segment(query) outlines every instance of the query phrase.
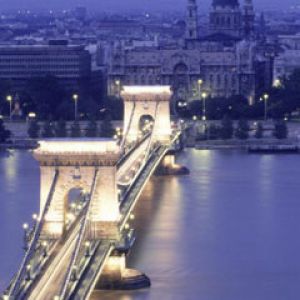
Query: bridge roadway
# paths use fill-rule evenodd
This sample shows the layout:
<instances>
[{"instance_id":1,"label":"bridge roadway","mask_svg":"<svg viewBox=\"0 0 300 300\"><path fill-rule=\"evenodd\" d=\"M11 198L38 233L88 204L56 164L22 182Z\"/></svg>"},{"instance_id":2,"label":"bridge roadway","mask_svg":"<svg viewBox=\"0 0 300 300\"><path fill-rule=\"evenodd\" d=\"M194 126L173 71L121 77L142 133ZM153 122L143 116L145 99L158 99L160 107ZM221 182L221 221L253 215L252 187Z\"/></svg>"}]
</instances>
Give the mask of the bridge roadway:
<instances>
[{"instance_id":1,"label":"bridge roadway","mask_svg":"<svg viewBox=\"0 0 300 300\"><path fill-rule=\"evenodd\" d=\"M134 149L129 157L122 164L118 169L117 174L118 180L127 186L120 203L120 218L119 223L120 231L124 230L125 225L144 187L169 148L169 145L156 145L146 158L145 153L148 146L150 137L146 137L140 144L138 148ZM32 281L30 287L21 292L16 299L45 300L61 299L57 296L59 295L68 269L72 254L75 250L76 240L79 234L79 229L83 216L79 215L75 225L71 227L69 231L57 245L50 263L46 264L43 269L41 274ZM89 255L82 255L79 268L76 277L72 279L68 285L67 295L63 299L88 299L90 296L99 278L106 261L115 247L115 241L106 240L103 240L92 243ZM171 142L177 139L178 134L175 134ZM128 173L130 178L135 177L132 181L127 180ZM133 167L135 170L133 175L132 171Z\"/></svg>"}]
</instances>

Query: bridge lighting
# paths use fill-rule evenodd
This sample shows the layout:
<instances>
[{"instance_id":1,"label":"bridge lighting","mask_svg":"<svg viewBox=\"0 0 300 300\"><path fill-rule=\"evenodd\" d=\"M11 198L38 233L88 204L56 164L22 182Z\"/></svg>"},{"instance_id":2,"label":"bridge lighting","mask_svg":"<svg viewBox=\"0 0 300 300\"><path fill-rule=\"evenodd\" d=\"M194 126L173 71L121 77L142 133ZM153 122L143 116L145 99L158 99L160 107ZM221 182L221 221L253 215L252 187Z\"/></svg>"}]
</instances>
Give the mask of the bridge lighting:
<instances>
[{"instance_id":1,"label":"bridge lighting","mask_svg":"<svg viewBox=\"0 0 300 300\"><path fill-rule=\"evenodd\" d=\"M193 116L193 120L196 121L197 121L197 116Z\"/></svg>"},{"instance_id":2,"label":"bridge lighting","mask_svg":"<svg viewBox=\"0 0 300 300\"><path fill-rule=\"evenodd\" d=\"M26 230L29 228L29 225L26 223L23 224L23 229Z\"/></svg>"},{"instance_id":3,"label":"bridge lighting","mask_svg":"<svg viewBox=\"0 0 300 300\"><path fill-rule=\"evenodd\" d=\"M36 221L38 220L38 215L37 214L33 214L32 217L33 220Z\"/></svg>"},{"instance_id":4,"label":"bridge lighting","mask_svg":"<svg viewBox=\"0 0 300 300\"><path fill-rule=\"evenodd\" d=\"M90 243L91 242L87 241L85 243L85 254L86 256L90 256Z\"/></svg>"},{"instance_id":5,"label":"bridge lighting","mask_svg":"<svg viewBox=\"0 0 300 300\"><path fill-rule=\"evenodd\" d=\"M130 226L128 223L126 223L124 228L127 230L131 227Z\"/></svg>"},{"instance_id":6,"label":"bridge lighting","mask_svg":"<svg viewBox=\"0 0 300 300\"><path fill-rule=\"evenodd\" d=\"M47 247L48 246L48 242L47 241L43 241L42 244L43 247Z\"/></svg>"},{"instance_id":7,"label":"bridge lighting","mask_svg":"<svg viewBox=\"0 0 300 300\"><path fill-rule=\"evenodd\" d=\"M26 276L26 280L28 281L31 280L31 274L30 273L31 269L31 265L29 263L26 267L26 272L27 272Z\"/></svg>"},{"instance_id":8,"label":"bridge lighting","mask_svg":"<svg viewBox=\"0 0 300 300\"><path fill-rule=\"evenodd\" d=\"M134 220L135 219L135 215L134 214L130 214L130 220Z\"/></svg>"},{"instance_id":9,"label":"bridge lighting","mask_svg":"<svg viewBox=\"0 0 300 300\"><path fill-rule=\"evenodd\" d=\"M73 213L68 213L67 216L67 220L70 221L74 221L75 217Z\"/></svg>"}]
</instances>

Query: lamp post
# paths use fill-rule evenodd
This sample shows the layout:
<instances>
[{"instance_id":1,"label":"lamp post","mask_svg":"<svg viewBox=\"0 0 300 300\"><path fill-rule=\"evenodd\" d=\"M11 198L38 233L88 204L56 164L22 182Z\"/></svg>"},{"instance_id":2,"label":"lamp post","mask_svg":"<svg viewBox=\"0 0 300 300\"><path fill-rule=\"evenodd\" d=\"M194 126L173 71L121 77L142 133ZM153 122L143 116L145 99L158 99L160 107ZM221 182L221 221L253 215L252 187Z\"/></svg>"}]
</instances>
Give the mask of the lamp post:
<instances>
[{"instance_id":1,"label":"lamp post","mask_svg":"<svg viewBox=\"0 0 300 300\"><path fill-rule=\"evenodd\" d=\"M73 97L74 103L74 118L76 122L77 118L77 112L78 106L77 108L78 104L78 100L79 98L78 94L73 94L72 99Z\"/></svg>"},{"instance_id":2,"label":"lamp post","mask_svg":"<svg viewBox=\"0 0 300 300\"><path fill-rule=\"evenodd\" d=\"M6 99L9 103L10 107L10 122L12 119L12 107L13 97L11 95L7 95Z\"/></svg>"},{"instance_id":3,"label":"lamp post","mask_svg":"<svg viewBox=\"0 0 300 300\"><path fill-rule=\"evenodd\" d=\"M202 100L203 98L202 114L202 119L204 123L204 134L206 134L206 119L207 121L206 112L206 103L207 93L205 92L204 91L201 95Z\"/></svg>"},{"instance_id":4,"label":"lamp post","mask_svg":"<svg viewBox=\"0 0 300 300\"><path fill-rule=\"evenodd\" d=\"M203 98L202 113L202 120L205 121L206 121L206 103L207 93L205 92L204 91L201 95L202 100Z\"/></svg>"},{"instance_id":5,"label":"lamp post","mask_svg":"<svg viewBox=\"0 0 300 300\"><path fill-rule=\"evenodd\" d=\"M116 80L115 83L118 89L118 96L120 99L120 92L121 94L120 87L121 83L120 80Z\"/></svg>"},{"instance_id":6,"label":"lamp post","mask_svg":"<svg viewBox=\"0 0 300 300\"><path fill-rule=\"evenodd\" d=\"M267 104L269 97L269 96L266 92L263 96L264 102L264 120L267 121L267 117L269 116L267 116L268 102Z\"/></svg>"}]
</instances>

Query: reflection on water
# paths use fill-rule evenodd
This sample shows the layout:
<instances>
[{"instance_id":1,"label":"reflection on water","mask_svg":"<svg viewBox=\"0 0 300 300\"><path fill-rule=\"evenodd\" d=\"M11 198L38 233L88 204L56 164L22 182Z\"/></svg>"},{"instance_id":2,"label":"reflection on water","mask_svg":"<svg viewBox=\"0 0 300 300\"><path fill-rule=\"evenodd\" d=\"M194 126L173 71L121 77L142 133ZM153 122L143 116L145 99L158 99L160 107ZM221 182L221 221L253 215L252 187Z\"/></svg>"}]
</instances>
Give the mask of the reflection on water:
<instances>
[{"instance_id":1,"label":"reflection on water","mask_svg":"<svg viewBox=\"0 0 300 300\"><path fill-rule=\"evenodd\" d=\"M137 206L133 227L137 229L138 239L128 260L129 267L136 268L146 273L152 279L152 287L146 290L127 292L95 292L92 299L192 299L215 300L298 300L300 296L300 242L299 238L300 194L300 162L297 155L251 155L236 151L204 151L188 150L180 156L180 161L191 169L191 176L176 177L153 178L147 186ZM0 235L6 237L5 247L0 248L0 273L1 287L6 284L19 262L21 254L22 237L21 224L36 210L38 203L38 167L27 152L20 152L9 157L0 156L0 188L1 192L0 213ZM15 176L8 176L7 166L15 166Z\"/></svg>"},{"instance_id":2,"label":"reflection on water","mask_svg":"<svg viewBox=\"0 0 300 300\"><path fill-rule=\"evenodd\" d=\"M23 237L22 224L29 221L33 212L37 212L39 195L39 176L37 163L32 159L31 154L25 151L12 151L8 152L0 151L0 235L1 239L0 258L0 291L2 291L11 279L19 264L23 254L22 245Z\"/></svg>"}]
</instances>

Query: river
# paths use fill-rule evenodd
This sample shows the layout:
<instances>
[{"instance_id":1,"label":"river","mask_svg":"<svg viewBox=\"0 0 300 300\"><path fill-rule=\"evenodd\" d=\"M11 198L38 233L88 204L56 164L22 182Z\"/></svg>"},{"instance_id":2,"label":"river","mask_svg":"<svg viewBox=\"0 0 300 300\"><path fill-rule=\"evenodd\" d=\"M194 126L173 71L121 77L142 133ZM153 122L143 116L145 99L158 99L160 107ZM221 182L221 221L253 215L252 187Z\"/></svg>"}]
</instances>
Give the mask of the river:
<instances>
[{"instance_id":1,"label":"river","mask_svg":"<svg viewBox=\"0 0 300 300\"><path fill-rule=\"evenodd\" d=\"M213 151L187 150L179 156L178 161L191 169L190 176L154 178L148 184L136 208L133 227L137 229L137 241L128 259L128 266L143 271L151 278L152 287L146 290L129 292L95 292L92 299L151 299L253 300L300 300L300 161L298 155L258 155L237 151ZM38 210L39 184L39 167L27 151L14 151L9 154L0 153L0 234L1 238L0 257L0 290L4 289L18 266L22 255L22 224L31 219L31 215Z\"/></svg>"}]
</instances>

